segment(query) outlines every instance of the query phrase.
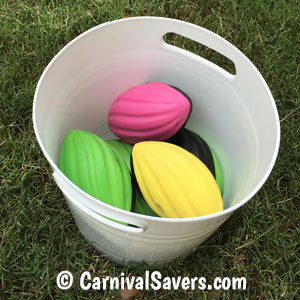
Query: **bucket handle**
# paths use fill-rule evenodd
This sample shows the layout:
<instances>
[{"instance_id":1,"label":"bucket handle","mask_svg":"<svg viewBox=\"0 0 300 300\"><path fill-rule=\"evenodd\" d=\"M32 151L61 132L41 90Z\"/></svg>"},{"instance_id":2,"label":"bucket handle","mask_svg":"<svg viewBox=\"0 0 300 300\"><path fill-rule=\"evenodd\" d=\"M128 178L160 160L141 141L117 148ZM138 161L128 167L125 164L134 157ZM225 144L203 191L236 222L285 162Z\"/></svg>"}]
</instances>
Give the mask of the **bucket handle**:
<instances>
[{"instance_id":1,"label":"bucket handle","mask_svg":"<svg viewBox=\"0 0 300 300\"><path fill-rule=\"evenodd\" d=\"M163 40L164 35L168 33L174 33L185 37L201 44L221 54L233 62L235 66L236 71L236 75L229 74L236 79L240 78L243 73L245 73L245 68L249 73L249 67L253 65L248 58L237 48L225 39L213 32L200 26L183 21L166 19L161 19L165 26L160 26L161 30L153 30L152 34L157 36L159 34L160 38L165 44L170 45Z\"/></svg>"},{"instance_id":2,"label":"bucket handle","mask_svg":"<svg viewBox=\"0 0 300 300\"><path fill-rule=\"evenodd\" d=\"M99 214L95 211L100 211L96 204L97 202L102 203L96 199L96 203L91 196L87 195L87 197L85 197L85 201L89 204L89 207L84 204L80 200L76 199L80 196L83 197L76 191L72 190L72 194L69 187L65 181L59 173L55 169L52 175L55 181L58 186L66 197L79 209L83 211L92 218L106 225L115 229L120 230L124 232L129 233L141 234L146 230L146 226L144 225L133 224L132 218L128 217L124 217L119 214L117 218L110 213L107 213L107 210L103 209L105 216ZM129 226L121 224L109 219L117 220L115 221L128 223L134 226ZM74 196L75 193L78 197Z\"/></svg>"}]
</instances>

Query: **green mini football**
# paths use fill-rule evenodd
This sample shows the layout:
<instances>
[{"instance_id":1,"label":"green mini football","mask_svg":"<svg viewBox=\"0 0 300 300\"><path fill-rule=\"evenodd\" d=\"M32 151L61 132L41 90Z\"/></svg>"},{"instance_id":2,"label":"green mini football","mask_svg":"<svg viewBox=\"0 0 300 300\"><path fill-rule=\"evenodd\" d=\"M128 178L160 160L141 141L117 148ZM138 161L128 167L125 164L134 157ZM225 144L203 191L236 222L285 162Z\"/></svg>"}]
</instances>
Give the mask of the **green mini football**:
<instances>
[{"instance_id":1,"label":"green mini football","mask_svg":"<svg viewBox=\"0 0 300 300\"><path fill-rule=\"evenodd\" d=\"M221 169L218 161L214 153L211 148L210 148L213 158L215 170L215 178L220 190L220 191L222 195L223 190L223 186L222 175Z\"/></svg>"},{"instance_id":2,"label":"green mini football","mask_svg":"<svg viewBox=\"0 0 300 300\"><path fill-rule=\"evenodd\" d=\"M129 211L134 210L134 204L132 200L132 189L130 173L125 163L119 154L106 142L99 137L89 132L75 129L68 132L64 138L61 145L58 165L61 171L75 184L84 191L97 199L115 207Z\"/></svg>"},{"instance_id":3,"label":"green mini football","mask_svg":"<svg viewBox=\"0 0 300 300\"><path fill-rule=\"evenodd\" d=\"M119 139L112 139L107 141L107 143L111 145L117 152L121 158L122 158L126 165L129 171L130 171L130 159L132 148L133 146Z\"/></svg>"},{"instance_id":4,"label":"green mini football","mask_svg":"<svg viewBox=\"0 0 300 300\"><path fill-rule=\"evenodd\" d=\"M107 141L107 143L111 145L115 150L121 156L127 167L130 172L131 172L131 153L133 146L119 139L112 139ZM137 184L133 182L135 195L135 203L134 212L137 213L145 215L154 216L158 217L158 215L152 210L144 199L139 189Z\"/></svg>"},{"instance_id":5,"label":"green mini football","mask_svg":"<svg viewBox=\"0 0 300 300\"><path fill-rule=\"evenodd\" d=\"M151 216L160 217L152 210L144 199L139 189L137 187L136 189L136 196L135 207L134 212L139 214Z\"/></svg>"}]
</instances>

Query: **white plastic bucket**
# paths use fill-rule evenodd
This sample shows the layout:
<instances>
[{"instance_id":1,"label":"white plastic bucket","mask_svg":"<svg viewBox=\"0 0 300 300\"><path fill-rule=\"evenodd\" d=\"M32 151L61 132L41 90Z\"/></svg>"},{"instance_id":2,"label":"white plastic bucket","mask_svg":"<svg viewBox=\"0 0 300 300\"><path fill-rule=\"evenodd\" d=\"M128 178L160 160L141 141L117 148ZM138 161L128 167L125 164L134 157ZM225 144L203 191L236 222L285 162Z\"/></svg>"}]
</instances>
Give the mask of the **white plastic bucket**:
<instances>
[{"instance_id":1,"label":"white plastic bucket","mask_svg":"<svg viewBox=\"0 0 300 300\"><path fill-rule=\"evenodd\" d=\"M135 17L110 22L94 27L73 40L58 53L49 64L41 76L36 89L33 106L33 123L37 139L44 154L52 167L54 179L64 195L82 234L97 248L117 262L138 261L145 261L149 263L165 262L186 254L203 242L236 210L247 202L261 187L269 175L277 157L280 137L280 128L277 110L272 96L262 76L250 61L234 46L219 36L201 27L178 20L153 17ZM65 134L71 129L77 128L90 131L105 139L114 137L107 127L107 119L109 108L116 97L128 88L149 81L161 81L176 86L186 92L193 100L193 111L187 126L202 136L212 148L219 160L223 175L223 193L224 211L215 214L194 218L172 219L151 217L124 211L106 204L88 195L67 179L57 167L60 144ZM164 42L163 37L168 32L176 33L200 43L220 53L233 61L236 69L236 75L231 74L208 60ZM138 227L126 226L109 220L101 216L96 211L107 217L132 224Z\"/></svg>"}]
</instances>

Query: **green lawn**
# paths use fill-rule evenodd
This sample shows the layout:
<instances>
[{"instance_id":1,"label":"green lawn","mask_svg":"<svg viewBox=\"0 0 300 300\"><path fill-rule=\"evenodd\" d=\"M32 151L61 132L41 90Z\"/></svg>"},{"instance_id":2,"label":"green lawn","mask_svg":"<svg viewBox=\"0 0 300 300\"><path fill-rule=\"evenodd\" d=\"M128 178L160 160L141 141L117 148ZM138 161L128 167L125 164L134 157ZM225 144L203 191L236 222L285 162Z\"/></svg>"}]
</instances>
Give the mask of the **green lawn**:
<instances>
[{"instance_id":1,"label":"green lawn","mask_svg":"<svg viewBox=\"0 0 300 300\"><path fill-rule=\"evenodd\" d=\"M1 0L0 5L0 156L1 243L0 248L0 299L121 299L120 291L81 291L77 280L69 291L60 291L56 286L56 275L63 270L70 270L77 279L83 271L89 270L97 276L119 276L121 272L133 275L143 275L148 266L142 265L125 267L114 264L91 248L79 232L63 197L52 178L50 168L36 141L32 125L32 101L37 82L43 70L55 54L67 43L81 33L98 24L125 17L147 15L171 17L197 24L215 32L225 38L245 53L261 72L272 92L278 108L281 122L281 146L276 164L267 182L255 197L237 212L203 245L198 248L186 259L157 269L165 276L204 276L211 279L217 276L246 276L248 285L246 291L145 291L136 295L136 299L295 299L300 296L299 211L299 167L300 158L299 143L300 21L300 1L250 1L221 1L155 0L131 1L127 0L105 1L15 1ZM194 46L185 43L187 50ZM203 55L209 55L209 51L204 51ZM212 60L219 59L211 55ZM123 294L123 299L130 299Z\"/></svg>"}]
</instances>

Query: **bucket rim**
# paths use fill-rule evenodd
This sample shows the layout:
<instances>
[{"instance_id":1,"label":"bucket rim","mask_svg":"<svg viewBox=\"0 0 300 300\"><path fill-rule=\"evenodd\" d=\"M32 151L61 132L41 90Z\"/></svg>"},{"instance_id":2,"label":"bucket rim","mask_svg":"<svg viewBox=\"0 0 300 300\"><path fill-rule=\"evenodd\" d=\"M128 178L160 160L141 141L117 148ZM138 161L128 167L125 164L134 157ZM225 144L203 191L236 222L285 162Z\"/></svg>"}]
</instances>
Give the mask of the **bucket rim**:
<instances>
[{"instance_id":1,"label":"bucket rim","mask_svg":"<svg viewBox=\"0 0 300 300\"><path fill-rule=\"evenodd\" d=\"M158 221L168 223L175 223L173 222L184 223L195 222L199 221L210 220L227 215L232 213L245 204L260 190L268 178L275 164L278 155L280 142L280 123L278 111L272 94L264 78L258 70L248 58L248 60L261 80L266 90L272 107L276 125L276 140L273 154L268 167L260 180L253 190L245 197L237 203L219 212L207 215L188 218L170 218L149 216L123 210L105 203L91 196L82 190L72 182L63 174L47 152L43 144L38 131L36 117L38 97L40 88L46 74L62 53L66 51L70 47L79 40L90 33L106 27L116 23L125 23L140 20L158 20L198 27L211 33L227 42L229 42L217 34L205 28L195 24L180 20L171 18L151 16L138 16L136 17L129 17L106 22L95 26L80 34L69 42L55 55L47 65L39 79L34 93L32 115L34 132L39 145L45 157L54 171L58 173L64 180L76 190L93 200L100 201L102 202L100 203L108 208L125 215L130 216L139 220L147 220ZM234 47L240 52L235 46L229 43Z\"/></svg>"}]
</instances>

